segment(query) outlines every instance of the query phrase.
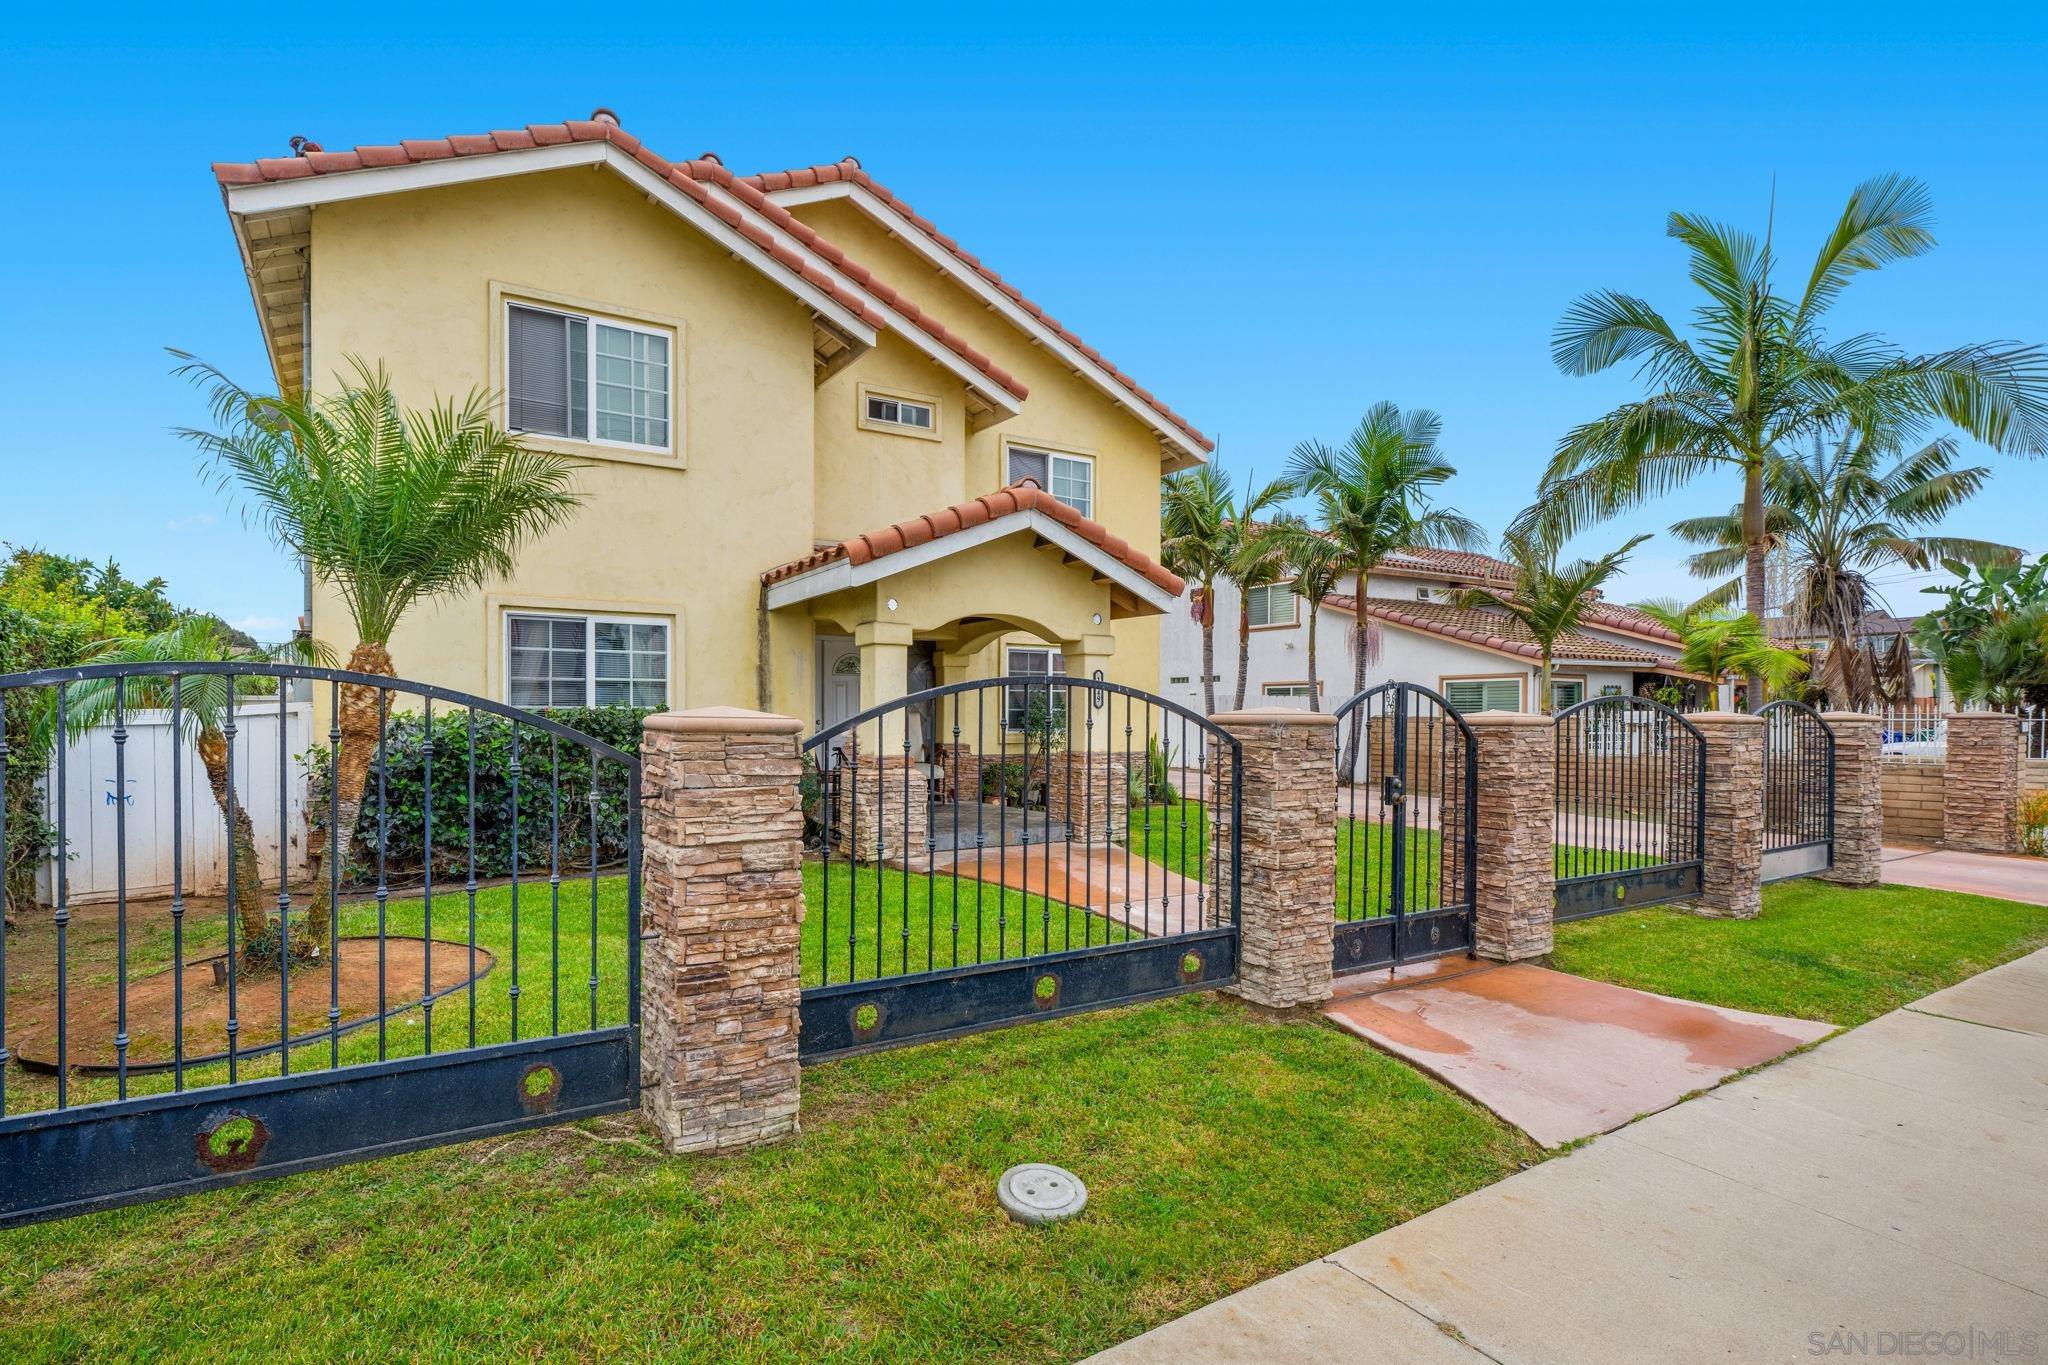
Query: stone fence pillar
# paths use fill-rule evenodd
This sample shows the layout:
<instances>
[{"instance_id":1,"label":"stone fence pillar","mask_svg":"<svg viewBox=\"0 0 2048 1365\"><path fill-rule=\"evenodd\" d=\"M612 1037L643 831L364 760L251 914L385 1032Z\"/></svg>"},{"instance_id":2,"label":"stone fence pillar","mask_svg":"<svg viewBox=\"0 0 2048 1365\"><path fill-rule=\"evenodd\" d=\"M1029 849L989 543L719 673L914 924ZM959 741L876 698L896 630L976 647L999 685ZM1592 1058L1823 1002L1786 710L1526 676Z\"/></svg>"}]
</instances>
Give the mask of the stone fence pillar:
<instances>
[{"instance_id":1,"label":"stone fence pillar","mask_svg":"<svg viewBox=\"0 0 2048 1365\"><path fill-rule=\"evenodd\" d=\"M1506 962L1540 958L1552 951L1555 878L1556 733L1551 716L1491 710L1466 717L1477 749L1477 790L1468 796L1477 804L1475 915L1475 951L1480 957Z\"/></svg>"},{"instance_id":2,"label":"stone fence pillar","mask_svg":"<svg viewBox=\"0 0 2048 1365\"><path fill-rule=\"evenodd\" d=\"M2018 808L2021 768L2020 731L2015 715L1998 712L1970 712L1948 714L1943 829L1944 847L1996 853L2018 852Z\"/></svg>"},{"instance_id":3,"label":"stone fence pillar","mask_svg":"<svg viewBox=\"0 0 2048 1365\"><path fill-rule=\"evenodd\" d=\"M1764 842L1763 771L1768 724L1761 716L1732 712L1703 712L1687 717L1705 738L1705 814L1702 891L1695 905L1696 914L1723 918L1753 918L1760 912Z\"/></svg>"},{"instance_id":4,"label":"stone fence pillar","mask_svg":"<svg viewBox=\"0 0 2048 1365\"><path fill-rule=\"evenodd\" d=\"M720 707L648 716L641 749L643 874L642 1079L646 1110L669 1152L720 1152L758 1145L794 1134L798 1127L799 932L805 904L801 877L802 829L798 719Z\"/></svg>"},{"instance_id":5,"label":"stone fence pillar","mask_svg":"<svg viewBox=\"0 0 2048 1365\"><path fill-rule=\"evenodd\" d=\"M1881 878L1883 822L1882 717L1866 713L1827 712L1821 718L1832 730L1834 781L1830 798L1833 803L1834 856L1831 868L1821 879L1849 886L1876 886Z\"/></svg>"},{"instance_id":6,"label":"stone fence pillar","mask_svg":"<svg viewBox=\"0 0 2048 1365\"><path fill-rule=\"evenodd\" d=\"M1260 709L1214 716L1213 721L1241 745L1241 881L1239 967L1234 993L1256 1004L1276 1008L1322 1004L1332 994L1336 840L1336 724L1332 715L1287 709ZM1227 851L1232 825L1227 758L1219 752L1215 828ZM1221 865L1229 877L1228 854Z\"/></svg>"}]
</instances>

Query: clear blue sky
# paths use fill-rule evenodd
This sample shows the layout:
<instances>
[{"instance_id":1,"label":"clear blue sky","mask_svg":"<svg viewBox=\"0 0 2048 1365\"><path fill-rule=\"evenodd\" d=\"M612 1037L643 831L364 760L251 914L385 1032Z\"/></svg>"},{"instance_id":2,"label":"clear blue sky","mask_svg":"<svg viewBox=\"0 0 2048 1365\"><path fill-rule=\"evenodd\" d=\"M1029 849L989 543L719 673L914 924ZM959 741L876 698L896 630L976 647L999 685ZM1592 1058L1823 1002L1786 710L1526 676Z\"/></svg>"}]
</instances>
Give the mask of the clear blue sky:
<instances>
[{"instance_id":1,"label":"clear blue sky","mask_svg":"<svg viewBox=\"0 0 2048 1365\"><path fill-rule=\"evenodd\" d=\"M1437 409L1459 476L1448 499L1496 531L1525 501L1558 434L1632 392L1627 376L1567 380L1550 365L1546 339L1565 304L1594 286L1639 292L1674 314L1690 306L1679 253L1661 232L1674 207L1762 226L1776 176L1779 243L1802 264L1858 179L1892 169L1924 176L1937 196L1939 249L1857 287L1837 317L1916 349L2001 337L2048 341L2048 20L2040 9L1977 7L1716 9L1713 33L1686 32L1687 9L1589 10L1312 15L1277 6L1207 15L1184 6L1128 18L1111 7L900 10L728 6L530 10L499 4L446 22L438 10L156 10L86 28L84 9L35 10L3 36L0 251L10 273L0 351L10 418L0 439L0 539L121 561L133 575L164 574L177 597L273 637L288 629L300 596L292 567L230 511L168 428L204 417L194 395L168 374L165 345L194 350L250 382L268 382L251 307L208 162L282 154L295 132L337 147L583 116L602 103L665 154L715 149L734 168L782 167L855 154L878 176L1221 442L1226 468L1271 473L1300 438L1338 438L1378 398ZM1996 480L1954 530L2048 548L2048 465L1994 457ZM1643 549L1623 596L1684 592L1677 551L1665 537ZM1735 496L1725 482L1586 538L1587 548Z\"/></svg>"}]
</instances>

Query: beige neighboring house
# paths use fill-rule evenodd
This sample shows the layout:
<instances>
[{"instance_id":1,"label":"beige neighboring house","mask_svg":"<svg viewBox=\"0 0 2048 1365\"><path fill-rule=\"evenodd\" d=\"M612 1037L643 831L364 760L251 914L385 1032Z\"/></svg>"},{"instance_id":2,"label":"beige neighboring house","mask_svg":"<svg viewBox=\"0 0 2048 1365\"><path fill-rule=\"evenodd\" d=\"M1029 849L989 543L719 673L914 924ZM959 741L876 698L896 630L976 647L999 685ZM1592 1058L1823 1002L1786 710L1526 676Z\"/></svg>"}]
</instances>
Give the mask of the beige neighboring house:
<instances>
[{"instance_id":1,"label":"beige neighboring house","mask_svg":"<svg viewBox=\"0 0 2048 1365\"><path fill-rule=\"evenodd\" d=\"M1415 548L1397 553L1379 566L1366 585L1366 609L1377 634L1378 656L1367 668L1367 687L1396 681L1427 686L1463 713L1499 710L1531 712L1543 709L1537 693L1540 650L1517 621L1497 609L1457 604L1461 589L1483 586L1506 597L1515 583L1512 565L1487 555ZM1598 600L1581 628L1566 633L1553 656L1552 709L1602 695L1636 695L1674 685L1692 692L1695 703L1713 699L1709 681L1676 669L1677 635L1652 617L1630 607ZM1247 705L1308 706L1307 635L1308 605L1289 582L1251 589ZM1320 709L1333 710L1352 695L1352 631L1358 586L1354 575L1322 601L1317 627L1317 667ZM1192 592L1186 593L1166 629L1162 658L1164 696L1201 708L1201 622ZM1235 688L1240 592L1227 580L1217 586L1215 659L1218 706L1226 706Z\"/></svg>"},{"instance_id":2,"label":"beige neighboring house","mask_svg":"<svg viewBox=\"0 0 2048 1365\"><path fill-rule=\"evenodd\" d=\"M761 706L825 726L917 686L1018 672L1092 674L1150 690L1159 678L1159 627L1183 586L1157 563L1160 476L1204 461L1210 440L852 161L741 175L710 153L679 160L654 153L602 109L586 120L329 152L308 142L289 155L214 167L279 387L328 387L351 355L388 366L408 403L484 388L500 395L502 421L537 445L584 461L582 514L522 554L517 574L417 611L391 641L400 675L527 706L609 703ZM355 641L337 595L315 583L308 602L312 633L344 656Z\"/></svg>"}]
</instances>

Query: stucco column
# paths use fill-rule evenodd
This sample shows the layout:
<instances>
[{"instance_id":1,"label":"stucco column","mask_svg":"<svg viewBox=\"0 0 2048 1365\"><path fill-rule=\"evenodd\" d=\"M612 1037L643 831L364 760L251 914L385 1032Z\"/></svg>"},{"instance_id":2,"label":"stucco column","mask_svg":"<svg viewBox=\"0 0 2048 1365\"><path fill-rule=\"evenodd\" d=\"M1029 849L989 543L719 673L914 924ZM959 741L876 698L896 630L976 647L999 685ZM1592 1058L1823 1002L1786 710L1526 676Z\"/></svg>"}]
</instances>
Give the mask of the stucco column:
<instances>
[{"instance_id":1,"label":"stucco column","mask_svg":"<svg viewBox=\"0 0 2048 1365\"><path fill-rule=\"evenodd\" d=\"M971 802L979 799L979 765L973 758L975 693L968 691L941 697L935 707L935 758L945 772L945 793L948 798ZM973 660L969 654L939 650L935 659L937 682L941 688L968 682Z\"/></svg>"},{"instance_id":2,"label":"stucco column","mask_svg":"<svg viewBox=\"0 0 2048 1365\"><path fill-rule=\"evenodd\" d=\"M805 904L801 878L802 830L797 737L803 726L794 718L722 707L649 716L644 723L641 762L643 841L642 1077L647 1111L669 1152L728 1151L787 1137L798 1130L799 931Z\"/></svg>"},{"instance_id":3,"label":"stucco column","mask_svg":"<svg viewBox=\"0 0 2048 1365\"><path fill-rule=\"evenodd\" d=\"M1469 795L1477 806L1475 909L1475 953L1495 961L1511 962L1544 957L1552 950L1555 866L1556 738L1550 716L1491 710L1467 716L1477 753L1477 790Z\"/></svg>"},{"instance_id":4,"label":"stucco column","mask_svg":"<svg viewBox=\"0 0 2048 1365\"><path fill-rule=\"evenodd\" d=\"M908 654L913 635L911 626L897 622L869 621L857 625L853 636L860 655L860 704L862 710L905 696L908 691ZM859 741L863 755L901 757L905 734L905 714L898 710L859 727Z\"/></svg>"},{"instance_id":5,"label":"stucco column","mask_svg":"<svg viewBox=\"0 0 2048 1365\"><path fill-rule=\"evenodd\" d=\"M1128 825L1130 779L1134 765L1141 767L1147 717L1142 702L1129 716L1133 729L1129 755L1123 750L1125 715L1131 708L1112 703L1112 695L1077 686L1070 691L1064 754L1051 755L1047 786L1050 818L1067 826L1069 840L1086 843L1125 842ZM1067 678L1079 681L1094 681L1098 672L1105 677L1116 646L1114 636L1090 634L1062 647Z\"/></svg>"},{"instance_id":6,"label":"stucco column","mask_svg":"<svg viewBox=\"0 0 2048 1365\"><path fill-rule=\"evenodd\" d=\"M1705 739L1705 820L1703 832L1702 891L1694 905L1695 912L1708 917L1753 918L1760 912L1764 842L1763 771L1768 724L1761 716L1732 712L1704 712L1687 717Z\"/></svg>"},{"instance_id":7,"label":"stucco column","mask_svg":"<svg viewBox=\"0 0 2048 1365\"><path fill-rule=\"evenodd\" d=\"M1239 970L1233 992L1256 1004L1276 1008L1321 1004L1331 996L1335 899L1336 726L1330 714L1274 708L1223 714L1212 719L1241 745L1241 876ZM1216 831L1226 850L1222 865L1226 893L1233 814L1226 776L1218 785ZM1227 911L1227 894L1217 898Z\"/></svg>"},{"instance_id":8,"label":"stucco column","mask_svg":"<svg viewBox=\"0 0 2048 1365\"><path fill-rule=\"evenodd\" d=\"M1849 886L1875 886L1881 879L1883 820L1882 781L1882 717L1865 713L1827 712L1821 717L1833 733L1833 794L1834 863L1821 879Z\"/></svg>"},{"instance_id":9,"label":"stucco column","mask_svg":"<svg viewBox=\"0 0 2048 1365\"><path fill-rule=\"evenodd\" d=\"M1945 847L1996 853L2018 852L2018 806L2021 768L2020 731L2013 714L1996 712L1960 712L1947 715L1947 751L1944 785L1943 843Z\"/></svg>"}]
</instances>

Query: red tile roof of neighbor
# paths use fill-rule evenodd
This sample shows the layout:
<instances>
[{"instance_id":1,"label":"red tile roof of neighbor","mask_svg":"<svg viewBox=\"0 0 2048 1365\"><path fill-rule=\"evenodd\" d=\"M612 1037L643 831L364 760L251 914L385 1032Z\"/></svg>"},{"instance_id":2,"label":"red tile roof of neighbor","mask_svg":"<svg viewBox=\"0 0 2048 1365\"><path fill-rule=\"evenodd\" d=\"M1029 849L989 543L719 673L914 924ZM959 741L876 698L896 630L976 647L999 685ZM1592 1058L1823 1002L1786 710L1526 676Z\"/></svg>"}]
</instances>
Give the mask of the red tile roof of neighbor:
<instances>
[{"instance_id":1,"label":"red tile roof of neighbor","mask_svg":"<svg viewBox=\"0 0 2048 1365\"><path fill-rule=\"evenodd\" d=\"M1491 556L1469 552L1428 548L1409 548L1399 551L1400 561L1383 561L1379 571L1402 577L1444 577L1454 579L1468 579L1493 585L1513 583L1515 572L1513 565ZM1587 613L1588 624L1678 644L1678 634L1649 614L1624 604L1596 601Z\"/></svg>"},{"instance_id":2,"label":"red tile roof of neighbor","mask_svg":"<svg viewBox=\"0 0 2048 1365\"><path fill-rule=\"evenodd\" d=\"M779 581L840 560L859 565L1002 518L1034 511L1041 512L1170 594L1178 595L1185 587L1184 581L1091 519L1044 491L1034 480L1027 479L975 499L814 550L811 554L762 573L763 582Z\"/></svg>"},{"instance_id":3,"label":"red tile roof of neighbor","mask_svg":"<svg viewBox=\"0 0 2048 1365\"><path fill-rule=\"evenodd\" d=\"M856 292L847 289L774 239L771 233L704 189L708 183L732 195L751 211L828 262L848 278L1016 398L1028 396L1027 386L760 192L757 187L734 176L712 157L675 163L656 154L615 124L597 120L573 120L476 135L462 135L329 152L309 143L302 155L212 165L217 181L224 186L257 184L582 142L609 142L720 218L792 271L874 326L887 326L887 320Z\"/></svg>"},{"instance_id":4,"label":"red tile roof of neighbor","mask_svg":"<svg viewBox=\"0 0 2048 1365\"><path fill-rule=\"evenodd\" d=\"M1119 384L1149 405L1205 451L1214 450L1213 441L1034 303L987 265L922 216L896 194L867 174L856 159L849 157L838 162L747 176L743 180L771 194L783 190L840 182L857 185L887 205L930 239L1106 372Z\"/></svg>"},{"instance_id":5,"label":"red tile roof of neighbor","mask_svg":"<svg viewBox=\"0 0 2048 1365\"><path fill-rule=\"evenodd\" d=\"M1367 615L1386 622L1505 653L1537 660L1542 652L1524 626L1509 615L1481 608L1378 598L1366 598ZM1675 662L1671 656L1649 648L1636 648L1575 631L1567 631L1557 642L1553 657L1563 660L1665 666ZM1331 594L1322 599L1325 605L1348 614L1356 614L1357 599L1349 595Z\"/></svg>"}]
</instances>

